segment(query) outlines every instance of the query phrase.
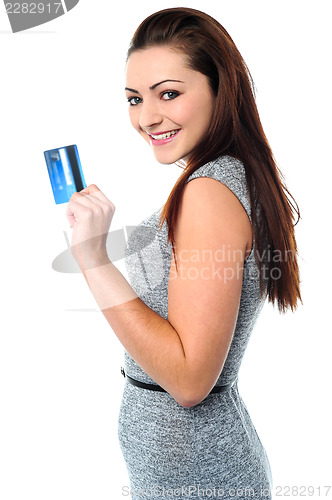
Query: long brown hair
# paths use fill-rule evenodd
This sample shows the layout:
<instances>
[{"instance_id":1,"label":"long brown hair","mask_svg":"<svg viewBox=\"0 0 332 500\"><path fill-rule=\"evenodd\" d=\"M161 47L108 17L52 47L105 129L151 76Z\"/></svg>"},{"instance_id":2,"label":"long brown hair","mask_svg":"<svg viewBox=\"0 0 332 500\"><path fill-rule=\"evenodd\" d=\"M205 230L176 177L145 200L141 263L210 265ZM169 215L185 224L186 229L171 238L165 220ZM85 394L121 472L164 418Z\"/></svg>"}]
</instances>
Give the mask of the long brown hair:
<instances>
[{"instance_id":1,"label":"long brown hair","mask_svg":"<svg viewBox=\"0 0 332 500\"><path fill-rule=\"evenodd\" d=\"M255 257L260 270L260 287L261 295L267 293L269 302L277 302L279 311L284 312L290 307L292 311L297 307L297 301L301 299L299 273L297 258L297 247L294 231L295 212L300 219L300 212L297 204L283 182L283 177L275 161L261 123L256 104L253 80L243 58L226 30L212 17L198 10L180 7L163 10L153 14L144 20L137 29L132 39L127 56L127 60L134 51L157 46L167 46L186 55L188 67L206 75L216 98L215 106L208 131L200 143L191 154L191 157L171 192L161 214L160 225L166 220L168 228L168 239L174 251L174 230L184 186L189 176L201 166L223 155L229 155L241 161L245 169L252 210L252 224L256 248Z\"/></svg>"}]
</instances>

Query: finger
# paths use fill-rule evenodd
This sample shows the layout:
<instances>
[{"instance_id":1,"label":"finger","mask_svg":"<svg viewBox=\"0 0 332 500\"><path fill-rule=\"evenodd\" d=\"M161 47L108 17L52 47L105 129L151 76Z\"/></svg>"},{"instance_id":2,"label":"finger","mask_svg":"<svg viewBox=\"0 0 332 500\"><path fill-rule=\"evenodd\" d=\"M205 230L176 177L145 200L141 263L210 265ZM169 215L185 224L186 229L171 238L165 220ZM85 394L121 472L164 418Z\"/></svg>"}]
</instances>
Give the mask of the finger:
<instances>
[{"instance_id":1,"label":"finger","mask_svg":"<svg viewBox=\"0 0 332 500\"><path fill-rule=\"evenodd\" d=\"M104 194L95 184L91 184L86 188L80 191L79 190L79 194L82 194L86 196L88 195L92 195L93 197L111 205L115 209L114 205Z\"/></svg>"},{"instance_id":2,"label":"finger","mask_svg":"<svg viewBox=\"0 0 332 500\"><path fill-rule=\"evenodd\" d=\"M74 216L70 214L66 213L66 216L68 221L70 225L70 228L73 228L75 223L76 223L76 220Z\"/></svg>"},{"instance_id":3,"label":"finger","mask_svg":"<svg viewBox=\"0 0 332 500\"><path fill-rule=\"evenodd\" d=\"M97 206L105 212L109 210L113 210L114 212L114 207L112 203L108 200L106 202L92 195L84 194L79 193L81 192L77 192L72 195L69 201L68 205L70 205L74 203L78 203L80 205L88 208L93 209Z\"/></svg>"},{"instance_id":4,"label":"finger","mask_svg":"<svg viewBox=\"0 0 332 500\"><path fill-rule=\"evenodd\" d=\"M76 201L69 201L66 211L66 215L71 227L73 227L73 223L77 222L77 217L79 213L83 214L84 213L91 212L91 204L88 206L83 204ZM84 198L84 196L81 197Z\"/></svg>"},{"instance_id":5,"label":"finger","mask_svg":"<svg viewBox=\"0 0 332 500\"><path fill-rule=\"evenodd\" d=\"M100 191L100 190L95 184L91 184L79 192L82 193L91 194L95 192Z\"/></svg>"}]
</instances>

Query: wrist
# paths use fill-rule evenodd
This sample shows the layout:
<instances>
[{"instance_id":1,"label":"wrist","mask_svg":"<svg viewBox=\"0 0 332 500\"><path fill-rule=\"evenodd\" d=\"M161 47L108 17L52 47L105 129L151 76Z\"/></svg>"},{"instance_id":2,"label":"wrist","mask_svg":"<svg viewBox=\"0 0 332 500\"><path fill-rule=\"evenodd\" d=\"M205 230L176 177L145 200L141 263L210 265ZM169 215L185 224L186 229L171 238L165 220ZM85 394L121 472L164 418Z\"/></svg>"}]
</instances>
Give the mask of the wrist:
<instances>
[{"instance_id":1,"label":"wrist","mask_svg":"<svg viewBox=\"0 0 332 500\"><path fill-rule=\"evenodd\" d=\"M80 268L82 272L95 269L108 264L111 262L108 256L106 249L103 251L96 251L92 253L83 253L79 247L75 257L75 259Z\"/></svg>"},{"instance_id":2,"label":"wrist","mask_svg":"<svg viewBox=\"0 0 332 500\"><path fill-rule=\"evenodd\" d=\"M82 270L87 283L98 305L102 311L128 302L138 297L134 290L114 264L108 259L99 259L93 263L96 265L86 270Z\"/></svg>"}]
</instances>

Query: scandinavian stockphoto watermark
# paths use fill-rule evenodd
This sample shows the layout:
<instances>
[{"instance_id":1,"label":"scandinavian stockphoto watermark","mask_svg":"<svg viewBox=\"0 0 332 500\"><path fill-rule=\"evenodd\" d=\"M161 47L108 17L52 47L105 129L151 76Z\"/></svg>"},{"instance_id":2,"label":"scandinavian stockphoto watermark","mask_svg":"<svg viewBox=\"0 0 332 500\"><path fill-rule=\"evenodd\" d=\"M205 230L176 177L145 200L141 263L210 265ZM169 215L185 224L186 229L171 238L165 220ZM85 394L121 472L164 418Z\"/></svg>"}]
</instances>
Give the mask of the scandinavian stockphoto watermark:
<instances>
[{"instance_id":1,"label":"scandinavian stockphoto watermark","mask_svg":"<svg viewBox=\"0 0 332 500\"><path fill-rule=\"evenodd\" d=\"M167 274L168 279L208 280L215 279L222 280L226 283L235 278L240 280L243 274L250 279L258 279L261 272L263 280L270 278L277 280L281 278L280 262L293 262L296 257L293 251L288 250L282 251L278 250L264 249L261 253L256 251L256 262L265 263L260 270L255 266L246 266L245 260L248 258L242 250L234 249L228 244L222 244L215 250L207 248L176 251L177 261L177 269L170 270L165 264L165 257L171 257L171 247L170 243L166 246L155 228L148 226L140 225L138 226L126 226L121 229L111 231L103 235L106 245L107 254L112 262L116 262L125 258L129 268L135 269L136 275L141 270L144 281L150 290L154 288L163 281ZM67 249L62 252L53 260L52 265L53 270L63 273L81 273L80 269L73 257L74 247L70 245L68 234L64 231ZM79 243L84 252L84 246L93 247L93 239ZM131 234L135 233L132 240ZM100 235L94 238L100 239Z\"/></svg>"},{"instance_id":2,"label":"scandinavian stockphoto watermark","mask_svg":"<svg viewBox=\"0 0 332 500\"><path fill-rule=\"evenodd\" d=\"M17 1L9 2L4 0L5 7L13 33L23 31L49 22L65 14L76 6L79 2L79 0L60 0L56 1L50 0L40 0L36 2L26 1Z\"/></svg>"},{"instance_id":3,"label":"scandinavian stockphoto watermark","mask_svg":"<svg viewBox=\"0 0 332 500\"><path fill-rule=\"evenodd\" d=\"M129 226L84 240L70 244L68 234L64 232L67 245L67 249L59 254L52 263L52 268L56 271L64 273L83 273L88 280L94 279L111 270L115 280L116 273L115 267L109 264L123 259L131 286L125 286L127 293L123 294L123 281L119 288L115 287L110 291L106 301L106 295L102 299L104 309L133 299L133 291L141 298L152 293L157 293L167 288L168 281L177 280L185 280L208 285L214 280L227 286L234 280L244 282L257 288L260 278L278 280L281 276L280 262L294 259L295 255L289 252L273 252L267 249L261 255L257 252L256 259L264 265L259 266L251 264L247 265L248 256L244 251L232 248L229 244L223 243L216 249L205 248L186 250L175 249L177 267L171 264L172 248L170 243L166 244L166 234L161 235L155 227L139 225L140 226ZM94 254L96 248L100 248L101 243L106 244L107 256L103 253L99 256ZM97 268L104 267L102 274L98 273ZM253 260L253 254L249 257Z\"/></svg>"},{"instance_id":4,"label":"scandinavian stockphoto watermark","mask_svg":"<svg viewBox=\"0 0 332 500\"><path fill-rule=\"evenodd\" d=\"M143 297L167 288L167 284L172 280L187 280L191 282L209 283L215 280L227 286L236 280L246 282L248 286L257 287L261 277L264 281L268 279L277 280L281 277L282 262L295 259L294 252L287 252L273 251L269 248L260 253L256 251L255 257L253 251L249 256L242 250L232 248L229 244L223 243L216 249L205 248L200 242L202 248L186 250L175 249L177 267L171 264L172 248L171 243L166 243L166 234L160 234L157 228L146 225L126 226L121 229L109 232L70 244L68 236L64 231L67 248L54 259L52 265L53 270L64 273L83 273L86 279L94 281L104 273L111 272L116 282L118 278L116 267L108 264L124 259L129 281L133 285L125 284L122 277L121 285L108 291L108 295L99 298L100 302L96 299L102 310L127 302L138 296ZM95 254L95 248L100 248L106 243L107 257L102 250L101 255ZM253 258L261 265L254 265ZM247 265L250 257L251 263Z\"/></svg>"}]
</instances>

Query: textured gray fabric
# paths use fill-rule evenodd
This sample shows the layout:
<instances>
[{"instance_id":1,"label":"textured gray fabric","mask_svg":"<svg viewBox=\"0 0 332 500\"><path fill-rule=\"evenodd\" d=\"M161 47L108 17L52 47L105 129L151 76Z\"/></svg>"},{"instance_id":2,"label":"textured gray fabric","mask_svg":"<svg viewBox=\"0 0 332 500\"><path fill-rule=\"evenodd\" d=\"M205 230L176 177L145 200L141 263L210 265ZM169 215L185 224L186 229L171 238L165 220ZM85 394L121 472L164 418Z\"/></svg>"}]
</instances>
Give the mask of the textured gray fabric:
<instances>
[{"instance_id":1,"label":"textured gray fabric","mask_svg":"<svg viewBox=\"0 0 332 500\"><path fill-rule=\"evenodd\" d=\"M239 393L237 381L229 391L210 395L198 405L190 408L181 407L168 393L162 393L135 387L126 381L121 404L118 427L120 445L128 470L132 498L158 499L163 498L271 498L272 476L268 457ZM125 260L129 281L139 297L152 309L167 320L168 307L168 279L171 260L171 245L167 243L167 228L165 223L158 231L160 208L131 233L127 243ZM252 331L265 299L260 297L258 272L253 249L245 263L241 299L236 327L227 358L216 385L225 384L236 379ZM223 183L236 195L251 220L251 208L243 164L229 156L224 156L201 167L189 177L188 181L198 177L211 177ZM125 370L128 375L143 382L155 383L129 355L125 351Z\"/></svg>"}]
</instances>

